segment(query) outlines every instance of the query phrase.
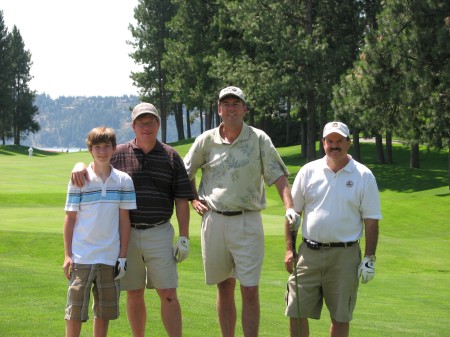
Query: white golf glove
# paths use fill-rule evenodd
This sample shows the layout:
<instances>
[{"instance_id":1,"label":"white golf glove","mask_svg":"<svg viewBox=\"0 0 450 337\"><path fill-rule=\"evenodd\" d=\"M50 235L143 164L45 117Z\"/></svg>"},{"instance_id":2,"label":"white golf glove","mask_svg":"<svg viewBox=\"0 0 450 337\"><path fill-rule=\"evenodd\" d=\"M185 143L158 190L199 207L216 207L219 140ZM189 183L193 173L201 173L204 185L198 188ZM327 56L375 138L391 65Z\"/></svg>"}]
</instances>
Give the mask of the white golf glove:
<instances>
[{"instance_id":1,"label":"white golf glove","mask_svg":"<svg viewBox=\"0 0 450 337\"><path fill-rule=\"evenodd\" d=\"M361 278L362 283L367 283L368 281L372 280L375 274L375 260L376 260L375 256L365 256L358 269L358 278L362 277Z\"/></svg>"},{"instance_id":2,"label":"white golf glove","mask_svg":"<svg viewBox=\"0 0 450 337\"><path fill-rule=\"evenodd\" d=\"M122 278L125 274L127 266L127 259L122 257L123 258L119 257L117 260L114 271L114 280L118 280Z\"/></svg>"},{"instance_id":3,"label":"white golf glove","mask_svg":"<svg viewBox=\"0 0 450 337\"><path fill-rule=\"evenodd\" d=\"M178 263L181 262L187 258L189 254L189 241L188 237L180 236L175 246L174 255L175 258Z\"/></svg>"},{"instance_id":4,"label":"white golf glove","mask_svg":"<svg viewBox=\"0 0 450 337\"><path fill-rule=\"evenodd\" d=\"M292 208L288 208L286 211L286 213L285 217L289 223L291 232L292 231L296 231L299 229L300 225L300 217L296 211Z\"/></svg>"}]
</instances>

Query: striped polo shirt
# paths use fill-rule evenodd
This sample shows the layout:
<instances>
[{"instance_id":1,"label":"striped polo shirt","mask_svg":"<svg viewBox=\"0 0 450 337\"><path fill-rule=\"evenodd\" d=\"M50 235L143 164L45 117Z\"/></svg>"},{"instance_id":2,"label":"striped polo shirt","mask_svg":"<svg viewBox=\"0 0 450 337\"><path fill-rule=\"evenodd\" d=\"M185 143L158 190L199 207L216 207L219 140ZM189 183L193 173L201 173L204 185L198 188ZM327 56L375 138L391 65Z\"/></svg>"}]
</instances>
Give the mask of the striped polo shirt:
<instances>
[{"instance_id":1,"label":"striped polo shirt","mask_svg":"<svg viewBox=\"0 0 450 337\"><path fill-rule=\"evenodd\" d=\"M153 224L168 220L172 217L175 198L179 198L191 200L195 198L186 171L183 161L175 149L166 144L157 141L156 145L152 151L146 154L137 146L136 139L126 143L118 145L116 151L111 160L111 164L116 168L127 173L131 176L135 187L137 203L137 209L130 212L131 223L140 223Z\"/></svg>"},{"instance_id":2,"label":"striped polo shirt","mask_svg":"<svg viewBox=\"0 0 450 337\"><path fill-rule=\"evenodd\" d=\"M119 209L132 209L136 208L136 202L132 179L126 173L112 169L109 177L105 182L93 172L92 163L88 166L88 171L90 180L81 189L69 182L65 207L66 211L77 211L77 218L74 229L72 243L72 257L75 263L88 264L94 264L101 263L109 265L115 265L120 249L119 218Z\"/></svg>"}]
</instances>

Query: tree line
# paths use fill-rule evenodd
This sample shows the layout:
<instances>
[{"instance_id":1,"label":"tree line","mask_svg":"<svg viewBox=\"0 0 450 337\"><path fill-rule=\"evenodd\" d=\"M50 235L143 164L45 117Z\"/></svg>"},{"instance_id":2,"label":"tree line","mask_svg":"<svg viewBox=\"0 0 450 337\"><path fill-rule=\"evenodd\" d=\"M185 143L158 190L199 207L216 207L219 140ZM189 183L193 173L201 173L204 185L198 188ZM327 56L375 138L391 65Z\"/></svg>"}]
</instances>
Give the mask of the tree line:
<instances>
[{"instance_id":1,"label":"tree line","mask_svg":"<svg viewBox=\"0 0 450 337\"><path fill-rule=\"evenodd\" d=\"M174 113L179 140L191 137L190 122L195 117L199 117L202 131L218 125L217 96L220 89L228 85L240 86L247 95L249 106L248 123L266 130L278 145L301 143L301 155L309 161L317 158L316 141L321 138L321 129L327 121L337 119L347 123L353 134L355 160L360 158L359 137L376 137L377 161L381 163L392 163L392 142L396 137L406 141L411 147L411 167L420 168L419 144L442 149L450 147L450 113L449 104L450 2L437 0L304 0L201 0L139 0L134 12L137 24L128 26L132 37L129 42L135 50L130 55L143 69L130 75L140 91L140 99L154 103L162 114L161 139L167 141L167 116ZM17 144L24 134L39 131L39 124L35 122L36 108L33 104L35 96L28 88L31 60L16 27L8 34L0 14L0 58L1 62L0 87L0 122L3 142L10 138ZM287 117L282 120L271 117L281 112Z\"/></svg>"},{"instance_id":2,"label":"tree line","mask_svg":"<svg viewBox=\"0 0 450 337\"><path fill-rule=\"evenodd\" d=\"M4 146L6 141L12 139L15 145L20 145L20 140L30 133L39 132L40 126L35 120L38 110L34 104L35 96L35 92L29 89L29 83L31 79L30 71L32 64L30 51L25 49L25 45L18 28L14 25L10 33L5 24L2 10L0 10L0 137Z\"/></svg>"},{"instance_id":3,"label":"tree line","mask_svg":"<svg viewBox=\"0 0 450 337\"><path fill-rule=\"evenodd\" d=\"M359 136L376 137L377 159L382 163L392 162L392 139L397 136L411 145L411 167L420 167L418 144L424 144L441 149L450 146L449 86L450 16L450 2L435 0L307 0L303 1L285 0L206 0L198 1L172 0L168 1L140 0L133 13L138 24L129 26L133 38L128 42L135 48L131 56L144 69L131 75L140 92L141 98L156 104L164 115L173 110L179 115L181 105L187 106L187 114L195 110L205 116L205 130L217 125L216 105L218 91L226 85L237 85L246 92L250 107L249 124L264 128L273 113L281 106L287 111L285 135L287 142L297 132L303 155L309 161L316 158L316 144L323 126L329 120L338 119L348 124L353 133L355 158L359 159ZM288 124L298 122L298 127L292 131Z\"/></svg>"},{"instance_id":4,"label":"tree line","mask_svg":"<svg viewBox=\"0 0 450 337\"><path fill-rule=\"evenodd\" d=\"M36 95L35 103L39 110L39 114L35 119L40 125L39 132L29 134L22 142L27 145L39 148L52 148L66 152L67 148L86 149L85 140L88 132L94 127L102 125L110 127L115 130L118 143L123 143L135 138L131 125L131 111L134 106L139 103L139 97L133 95L113 96L60 96L54 99L45 93ZM167 119L167 142L176 142L179 138L175 125L174 116L170 114ZM192 137L200 134L200 123L198 118L194 118L189 123L183 121L186 131L186 124L190 125Z\"/></svg>"}]
</instances>

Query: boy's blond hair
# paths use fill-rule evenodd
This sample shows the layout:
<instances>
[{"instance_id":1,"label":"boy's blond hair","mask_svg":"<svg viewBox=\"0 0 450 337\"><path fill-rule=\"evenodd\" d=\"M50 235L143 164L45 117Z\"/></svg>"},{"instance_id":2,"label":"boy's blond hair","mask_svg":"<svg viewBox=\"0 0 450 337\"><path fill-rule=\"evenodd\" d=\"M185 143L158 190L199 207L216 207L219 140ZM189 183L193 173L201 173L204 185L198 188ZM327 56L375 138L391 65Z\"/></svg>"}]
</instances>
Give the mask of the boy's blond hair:
<instances>
[{"instance_id":1,"label":"boy's blond hair","mask_svg":"<svg viewBox=\"0 0 450 337\"><path fill-rule=\"evenodd\" d=\"M114 131L112 128L108 127L101 126L99 127L93 128L88 134L85 142L87 146L89 151L92 150L92 147L101 143L111 143L114 149L115 149L117 144L116 140L116 136Z\"/></svg>"}]
</instances>

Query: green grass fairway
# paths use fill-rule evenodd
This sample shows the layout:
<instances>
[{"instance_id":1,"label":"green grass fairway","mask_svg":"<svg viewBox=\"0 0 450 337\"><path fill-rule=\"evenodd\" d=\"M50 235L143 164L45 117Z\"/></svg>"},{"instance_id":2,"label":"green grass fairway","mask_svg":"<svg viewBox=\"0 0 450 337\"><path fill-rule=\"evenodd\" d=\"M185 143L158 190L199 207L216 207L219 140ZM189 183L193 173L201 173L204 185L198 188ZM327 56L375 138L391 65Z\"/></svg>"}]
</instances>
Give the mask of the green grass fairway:
<instances>
[{"instance_id":1,"label":"green grass fairway","mask_svg":"<svg viewBox=\"0 0 450 337\"><path fill-rule=\"evenodd\" d=\"M380 236L377 254L376 276L370 283L360 285L357 304L349 335L361 337L450 337L450 194L447 178L447 152L421 150L422 169L408 169L409 150L401 145L394 145L394 165L374 165L375 144L362 143L363 162L372 169L377 179L381 194L383 219L380 223ZM62 230L66 189L71 169L77 161L90 162L90 156L88 152L66 153L53 153L36 150L32 158L28 158L27 147L0 146L0 337L28 337L63 336L65 328L64 313L66 301L67 282L62 272L63 254ZM260 288L261 314L260 336L275 337L288 336L288 320L284 315L284 294L288 275L284 268L285 247L283 229L284 211L276 190L272 187L267 190L267 208L263 213L265 228L265 257ZM191 211L191 252L189 258L179 265L180 288L179 294L183 315L184 337L220 337L215 306L216 288L204 284L200 245L200 217ZM160 317L159 300L154 291L147 291L148 315L147 336L166 336ZM110 323L109 336L114 337L132 336L127 320L124 292L121 298L121 317ZM278 149L291 172L290 182L304 162L300 157L300 146L292 146ZM329 312L324 308L321 321L310 321L312 337L325 337L329 335ZM89 321L83 325L81 336L92 336L92 314ZM182 156L189 150L190 141L175 145ZM243 336L240 318L238 314L237 336ZM239 291L236 296L239 313L241 305Z\"/></svg>"}]
</instances>

